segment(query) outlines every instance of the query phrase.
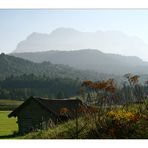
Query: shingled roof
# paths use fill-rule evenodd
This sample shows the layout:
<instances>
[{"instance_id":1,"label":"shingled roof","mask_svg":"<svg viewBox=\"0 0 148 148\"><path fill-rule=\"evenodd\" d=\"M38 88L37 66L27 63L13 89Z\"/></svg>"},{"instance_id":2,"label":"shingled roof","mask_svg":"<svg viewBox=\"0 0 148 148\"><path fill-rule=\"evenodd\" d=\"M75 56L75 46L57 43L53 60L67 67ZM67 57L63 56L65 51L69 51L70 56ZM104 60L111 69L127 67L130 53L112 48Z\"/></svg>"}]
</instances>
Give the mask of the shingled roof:
<instances>
[{"instance_id":1,"label":"shingled roof","mask_svg":"<svg viewBox=\"0 0 148 148\"><path fill-rule=\"evenodd\" d=\"M8 115L8 117L12 117L13 115L15 118L22 109L23 108L30 103L31 100L35 101L37 103L43 108L48 111L51 112L57 116L59 116L60 112L61 107L62 108L66 108L72 113L74 112L76 108L79 108L77 107L83 104L81 100L77 99L45 99L39 98L31 97L27 100L17 108Z\"/></svg>"}]
</instances>

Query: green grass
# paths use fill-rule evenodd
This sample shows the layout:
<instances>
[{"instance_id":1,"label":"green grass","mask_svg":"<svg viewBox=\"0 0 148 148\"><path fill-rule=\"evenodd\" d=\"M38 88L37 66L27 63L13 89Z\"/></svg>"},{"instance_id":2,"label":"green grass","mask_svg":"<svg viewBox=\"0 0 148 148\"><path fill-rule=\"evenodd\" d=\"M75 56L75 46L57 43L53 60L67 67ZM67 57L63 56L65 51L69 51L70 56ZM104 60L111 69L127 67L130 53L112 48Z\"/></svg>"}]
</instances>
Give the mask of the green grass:
<instances>
[{"instance_id":1,"label":"green grass","mask_svg":"<svg viewBox=\"0 0 148 148\"><path fill-rule=\"evenodd\" d=\"M17 123L16 122L16 118L8 118L8 114L12 111L0 111L0 138L7 137L8 135L8 137L14 133L16 131L18 131Z\"/></svg>"},{"instance_id":2,"label":"green grass","mask_svg":"<svg viewBox=\"0 0 148 148\"><path fill-rule=\"evenodd\" d=\"M23 103L23 101L13 100L1 100L0 98L0 110L2 111L7 110L5 111L9 110L13 110L19 106L19 105Z\"/></svg>"},{"instance_id":3,"label":"green grass","mask_svg":"<svg viewBox=\"0 0 148 148\"><path fill-rule=\"evenodd\" d=\"M69 121L65 123L57 125L56 127L47 129L48 130L37 130L39 131L29 133L23 136L21 136L13 135L14 131L17 131L18 129L16 121L16 118L9 118L7 117L10 112L11 111L0 111L0 138L4 138L23 139L73 139L77 139L76 128L76 121L74 120ZM115 138L114 136L110 135L106 129L118 129L120 128L112 127L112 123L104 122L109 120L103 120L107 118L105 118L99 122L94 120L93 116L88 116L90 117L83 118L79 118L79 122L78 129L80 131L78 134L78 139L106 139L106 138L110 139ZM147 109L142 106L142 112L139 112L140 114L144 116L144 118L142 118L135 124L131 124L135 126L134 127L130 126L134 129L134 133L128 137L129 138L147 139L148 137L148 130L147 113ZM138 105L136 104L130 104L128 108L129 108L130 111L134 112L138 112L138 107ZM121 134L119 134L119 136L123 134L122 132L125 131L124 127L120 126ZM121 106L116 109L122 109L122 107ZM115 107L111 109L115 110ZM126 136L123 138L128 138ZM103 114L100 116L103 117ZM101 129L100 127L101 124Z\"/></svg>"},{"instance_id":4,"label":"green grass","mask_svg":"<svg viewBox=\"0 0 148 148\"><path fill-rule=\"evenodd\" d=\"M93 116L89 116L84 118L80 118L79 121L78 128L80 132L78 134L78 139L147 139L148 137L148 125L147 110L143 105L138 107L137 103L132 105L129 105L129 111L126 112L128 112L132 111L132 113L137 115L138 112L139 117L138 121L135 117L134 121L129 118L131 120L129 121L124 118L124 122L122 117L121 116L118 122L120 124L115 124L114 119L106 116L106 110L105 112L101 114L100 118L96 120ZM76 124L75 120L71 121L58 125L54 128L45 130L40 130L36 132L32 132L25 135L24 136L16 137L14 138L27 139L73 139L77 139L76 130ZM122 106L117 108L113 108L113 111L122 110ZM141 106L142 110L140 112L138 108Z\"/></svg>"},{"instance_id":5,"label":"green grass","mask_svg":"<svg viewBox=\"0 0 148 148\"><path fill-rule=\"evenodd\" d=\"M50 128L46 130L40 130L36 132L32 132L27 134L23 136L17 137L15 138L22 139L75 139L76 137L76 127L75 120L72 120L65 123L61 124L60 124L53 128ZM87 139L87 137L86 137L88 134L90 129L90 125L85 125L84 119L83 118L79 118L79 132L80 130L78 138L83 139Z\"/></svg>"}]
</instances>

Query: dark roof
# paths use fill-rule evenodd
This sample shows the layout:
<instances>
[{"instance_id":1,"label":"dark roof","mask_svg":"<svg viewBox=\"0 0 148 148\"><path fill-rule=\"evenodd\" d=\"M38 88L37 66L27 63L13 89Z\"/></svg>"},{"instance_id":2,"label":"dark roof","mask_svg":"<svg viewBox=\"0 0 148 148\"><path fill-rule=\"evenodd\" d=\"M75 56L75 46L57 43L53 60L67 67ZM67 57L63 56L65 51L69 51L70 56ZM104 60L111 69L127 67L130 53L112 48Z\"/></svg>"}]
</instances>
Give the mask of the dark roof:
<instances>
[{"instance_id":1,"label":"dark roof","mask_svg":"<svg viewBox=\"0 0 148 148\"><path fill-rule=\"evenodd\" d=\"M76 108L78 108L79 105L82 105L82 101L78 99L47 99L37 98L31 97L28 99L22 104L8 115L8 117L12 117L12 116L16 117L21 110L23 108L27 105L28 105L31 100L35 101L36 102L42 107L48 111L51 112L57 116L59 116L60 112L60 109L63 108L67 108L70 112L74 112Z\"/></svg>"}]
</instances>

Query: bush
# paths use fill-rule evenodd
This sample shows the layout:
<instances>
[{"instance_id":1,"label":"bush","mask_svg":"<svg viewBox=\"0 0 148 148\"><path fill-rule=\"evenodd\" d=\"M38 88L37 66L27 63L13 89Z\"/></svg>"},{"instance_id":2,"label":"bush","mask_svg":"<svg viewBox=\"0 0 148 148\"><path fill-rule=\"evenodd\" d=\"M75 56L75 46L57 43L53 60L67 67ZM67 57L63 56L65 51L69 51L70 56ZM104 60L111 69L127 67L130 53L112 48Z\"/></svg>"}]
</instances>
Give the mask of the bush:
<instances>
[{"instance_id":1,"label":"bush","mask_svg":"<svg viewBox=\"0 0 148 148\"><path fill-rule=\"evenodd\" d=\"M95 129L92 129L91 136L94 138L100 138L105 139L103 138L112 139L116 139L141 138L148 138L148 136L145 130L148 128L146 120L143 116L137 113L132 113L134 112L126 111L121 109L117 111L110 111L103 115L105 116L101 118L96 122L96 126Z\"/></svg>"}]
</instances>

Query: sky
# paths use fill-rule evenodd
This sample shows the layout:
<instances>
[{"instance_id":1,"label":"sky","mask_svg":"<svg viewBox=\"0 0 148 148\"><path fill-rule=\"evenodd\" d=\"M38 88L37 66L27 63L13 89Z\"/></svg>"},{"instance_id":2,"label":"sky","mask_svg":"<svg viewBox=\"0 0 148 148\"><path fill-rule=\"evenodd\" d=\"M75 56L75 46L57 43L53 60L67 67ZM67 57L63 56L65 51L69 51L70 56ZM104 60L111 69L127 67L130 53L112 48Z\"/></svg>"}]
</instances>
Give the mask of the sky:
<instances>
[{"instance_id":1,"label":"sky","mask_svg":"<svg viewBox=\"0 0 148 148\"><path fill-rule=\"evenodd\" d=\"M21 41L26 39L28 35L29 35L33 32L45 33L49 33L56 29L56 28L63 27L73 28L80 31L89 32L103 31L114 30L123 32L130 36L136 36L140 38L148 45L148 9L143 9L139 10L133 9L134 10L122 9L66 9L0 9L0 52L9 53L15 49L17 44Z\"/></svg>"}]
</instances>

